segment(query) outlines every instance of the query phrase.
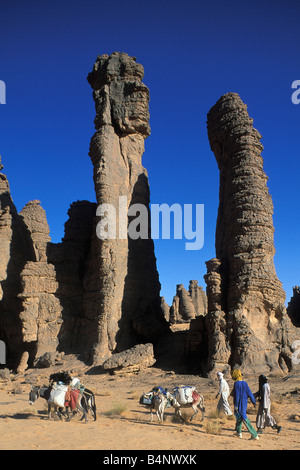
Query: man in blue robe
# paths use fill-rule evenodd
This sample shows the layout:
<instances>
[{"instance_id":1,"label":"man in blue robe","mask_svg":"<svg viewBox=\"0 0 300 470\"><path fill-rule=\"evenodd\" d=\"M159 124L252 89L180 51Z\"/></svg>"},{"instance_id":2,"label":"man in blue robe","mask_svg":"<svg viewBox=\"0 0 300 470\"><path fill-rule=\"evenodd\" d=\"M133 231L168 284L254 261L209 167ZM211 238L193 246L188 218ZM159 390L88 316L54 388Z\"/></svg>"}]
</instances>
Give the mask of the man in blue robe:
<instances>
[{"instance_id":1,"label":"man in blue robe","mask_svg":"<svg viewBox=\"0 0 300 470\"><path fill-rule=\"evenodd\" d=\"M232 393L234 401L234 412L236 419L236 426L235 430L238 437L242 438L242 424L244 424L251 435L251 439L259 440L259 438L257 433L246 414L247 410L248 402L249 397L254 406L256 405L256 401L247 383L242 379L242 375L240 369L235 369L232 373L232 379L235 380L234 387Z\"/></svg>"}]
</instances>

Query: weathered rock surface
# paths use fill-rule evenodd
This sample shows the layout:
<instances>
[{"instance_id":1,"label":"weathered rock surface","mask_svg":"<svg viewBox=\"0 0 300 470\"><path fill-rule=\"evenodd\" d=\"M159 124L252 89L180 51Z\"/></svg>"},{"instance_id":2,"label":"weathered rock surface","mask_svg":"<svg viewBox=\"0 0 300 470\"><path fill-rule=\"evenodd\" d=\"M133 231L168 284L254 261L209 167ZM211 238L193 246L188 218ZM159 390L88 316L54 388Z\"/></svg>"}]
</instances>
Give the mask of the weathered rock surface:
<instances>
[{"instance_id":1,"label":"weathered rock surface","mask_svg":"<svg viewBox=\"0 0 300 470\"><path fill-rule=\"evenodd\" d=\"M208 270L205 279L207 283L208 311L205 320L208 337L208 369L230 365L256 366L256 372L260 369L271 370L281 367L290 369L294 366L291 361L291 346L295 333L289 321L284 304L285 294L276 274L273 259L275 251L273 238L274 230L272 218L273 212L272 200L267 187L267 177L263 170L261 135L252 125L253 121L249 116L245 105L237 94L229 93L221 98L209 112L207 123L210 146L215 155L220 172L220 195L218 217L216 231L216 258L207 263Z\"/></svg>"},{"instance_id":2,"label":"weathered rock surface","mask_svg":"<svg viewBox=\"0 0 300 470\"><path fill-rule=\"evenodd\" d=\"M18 296L22 290L21 281L21 274L26 262L35 260L35 254L30 233L22 217L18 214L12 199L7 178L4 174L0 173L0 339L4 341L6 345L7 356L13 365L18 365L24 350L22 331L22 323L20 317L20 313L22 309L21 301Z\"/></svg>"},{"instance_id":3,"label":"weathered rock surface","mask_svg":"<svg viewBox=\"0 0 300 470\"><path fill-rule=\"evenodd\" d=\"M129 349L119 353L115 354L106 360L102 365L103 368L115 374L121 374L134 373L154 365L156 361L154 357L153 345L150 343L145 344L139 344Z\"/></svg>"},{"instance_id":4,"label":"weathered rock surface","mask_svg":"<svg viewBox=\"0 0 300 470\"><path fill-rule=\"evenodd\" d=\"M48 247L51 240L49 235L50 231L44 210L37 199L26 204L20 213L31 240L34 253L34 259L26 263L20 274L21 284L21 292L17 295L22 302L22 308L20 314L20 318L22 325L22 337L25 347L31 343L34 347L36 356L39 356L48 351L55 351L58 345L58 334L62 322L61 317L62 307L59 298L59 284L57 280L55 266L48 261Z\"/></svg>"}]
</instances>

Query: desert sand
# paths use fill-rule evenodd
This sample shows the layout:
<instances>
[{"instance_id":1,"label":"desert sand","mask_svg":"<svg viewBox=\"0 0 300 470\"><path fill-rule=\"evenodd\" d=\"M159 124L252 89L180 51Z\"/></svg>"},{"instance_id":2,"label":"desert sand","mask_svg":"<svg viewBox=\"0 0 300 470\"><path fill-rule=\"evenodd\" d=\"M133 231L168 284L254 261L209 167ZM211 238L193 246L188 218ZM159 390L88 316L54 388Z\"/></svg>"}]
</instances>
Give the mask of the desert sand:
<instances>
[{"instance_id":1,"label":"desert sand","mask_svg":"<svg viewBox=\"0 0 300 470\"><path fill-rule=\"evenodd\" d=\"M136 450L194 451L203 450L300 450L300 375L270 376L270 383L272 394L272 412L282 427L280 434L268 427L257 441L250 440L250 435L244 430L242 439L237 438L234 434L235 419L216 415L218 383L216 379L190 375L177 374L173 371L166 371L153 367L137 374L121 377L100 372L97 368L83 368L79 361L73 360L72 368L67 369L65 363L49 369L36 369L28 370L22 375L11 375L11 380L0 382L0 450ZM74 375L79 376L83 384L95 392L98 420L94 422L90 414L88 423L81 422L78 415L70 422L54 419L48 420L46 401L40 398L31 406L28 401L31 384L47 384L50 373L60 370L69 370ZM191 410L184 410L185 423L174 419L174 408L167 408L164 421L161 425L155 416L152 423L148 408L139 404L140 395L158 385L170 388L179 384L194 385L205 398L206 414L202 422L200 412L190 423ZM257 391L257 378L244 376L253 391ZM248 410L251 423L255 423L256 411L250 403ZM227 377L230 388L234 383Z\"/></svg>"}]
</instances>

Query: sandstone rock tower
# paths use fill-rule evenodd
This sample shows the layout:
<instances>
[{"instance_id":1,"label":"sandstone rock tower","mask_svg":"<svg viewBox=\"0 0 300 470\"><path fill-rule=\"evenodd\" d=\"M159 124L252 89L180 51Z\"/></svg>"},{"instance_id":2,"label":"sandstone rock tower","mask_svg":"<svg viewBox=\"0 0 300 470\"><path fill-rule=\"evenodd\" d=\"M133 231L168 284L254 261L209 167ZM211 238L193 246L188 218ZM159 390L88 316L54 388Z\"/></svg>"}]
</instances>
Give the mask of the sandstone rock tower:
<instances>
[{"instance_id":1,"label":"sandstone rock tower","mask_svg":"<svg viewBox=\"0 0 300 470\"><path fill-rule=\"evenodd\" d=\"M88 80L93 89L96 111L95 125L96 131L91 141L90 155L94 168L94 180L97 204L112 204L116 210L118 228L119 226L119 210L120 196L126 203L126 210L133 204L138 203L149 209L150 196L147 172L143 167L141 162L144 151L144 141L150 135L149 116L149 90L142 82L144 71L142 65L136 63L135 59L124 53L114 53L110 55L98 56L92 72L88 76ZM160 286L149 225L149 238L133 240L129 237L120 239L120 232L115 239L95 240L93 256L95 267L88 284L94 286L85 293L85 310L93 321L95 341L94 362L101 362L111 351L124 349L132 346L143 338L150 340L158 337L159 333L165 329L166 325L160 306Z\"/></svg>"},{"instance_id":2,"label":"sandstone rock tower","mask_svg":"<svg viewBox=\"0 0 300 470\"><path fill-rule=\"evenodd\" d=\"M207 284L208 314L205 318L208 332L209 368L221 367L227 364L233 365L254 365L269 370L285 364L291 369L289 325L284 304L285 296L282 286L276 275L273 258L275 253L273 236L274 230L272 218L273 212L272 200L267 187L267 177L263 170L261 135L252 125L253 121L249 116L245 105L237 94L229 93L220 98L216 105L209 110L207 123L209 142L218 164L220 175L219 207L216 231L216 258L207 262L207 274L205 278Z\"/></svg>"}]
</instances>

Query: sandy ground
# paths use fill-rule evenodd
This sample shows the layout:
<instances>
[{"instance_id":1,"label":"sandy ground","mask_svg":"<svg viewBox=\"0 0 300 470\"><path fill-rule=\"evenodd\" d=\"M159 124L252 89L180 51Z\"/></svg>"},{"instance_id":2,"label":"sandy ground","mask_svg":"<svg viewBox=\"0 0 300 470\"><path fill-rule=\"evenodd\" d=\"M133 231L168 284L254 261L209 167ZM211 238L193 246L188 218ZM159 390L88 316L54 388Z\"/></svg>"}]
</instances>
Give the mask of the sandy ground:
<instances>
[{"instance_id":1,"label":"sandy ground","mask_svg":"<svg viewBox=\"0 0 300 470\"><path fill-rule=\"evenodd\" d=\"M54 370L67 370L65 363L63 368L36 370L29 370L22 376L11 376L11 381L0 382L0 450L147 450L175 450L179 451L208 450L300 450L300 374L287 377L270 377L270 383L272 394L272 412L282 427L282 431L279 435L270 428L266 429L258 441L249 440L250 435L244 430L242 440L234 436L234 419L216 416L216 395L218 388L217 380L188 375L178 375L155 368L127 377L120 377L104 374L86 368L84 373L79 371L79 366L71 369L73 376L81 375L81 379L85 386L93 390L96 396L97 412L97 419L95 423L90 416L87 424L80 422L77 416L70 422L48 419L45 401L40 398L34 405L30 406L28 400L31 384L47 384L50 373ZM156 417L151 424L149 410L139 404L139 398L142 393L158 385L171 388L179 384L196 385L199 392L205 396L206 414L203 422L199 413L191 423L187 421L191 414L190 410L185 410L186 423L175 421L173 407L166 410L164 423L160 424ZM253 377L245 378L254 392L257 388L257 379ZM256 410L249 404L249 419L255 424ZM233 384L232 379L227 379L231 388Z\"/></svg>"}]
</instances>

